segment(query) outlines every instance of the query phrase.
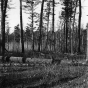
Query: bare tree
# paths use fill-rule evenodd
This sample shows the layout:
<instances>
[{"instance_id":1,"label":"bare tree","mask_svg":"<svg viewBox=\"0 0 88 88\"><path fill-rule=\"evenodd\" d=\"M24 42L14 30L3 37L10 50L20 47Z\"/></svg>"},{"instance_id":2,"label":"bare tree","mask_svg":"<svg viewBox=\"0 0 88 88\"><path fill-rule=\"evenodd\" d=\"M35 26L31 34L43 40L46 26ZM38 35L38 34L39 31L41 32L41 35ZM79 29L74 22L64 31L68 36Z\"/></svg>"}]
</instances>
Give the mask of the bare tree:
<instances>
[{"instance_id":1,"label":"bare tree","mask_svg":"<svg viewBox=\"0 0 88 88\"><path fill-rule=\"evenodd\" d=\"M22 14L22 0L20 0L20 22L21 34L21 39L22 49L22 53L24 53L24 43L23 30L23 25L22 21L23 23Z\"/></svg>"},{"instance_id":2,"label":"bare tree","mask_svg":"<svg viewBox=\"0 0 88 88\"><path fill-rule=\"evenodd\" d=\"M52 30L53 28L52 32L53 36L52 34L53 38L53 46L54 46L53 50L55 51L55 34L54 23L55 21L54 16L55 4L55 0L53 0L52 4L53 8L53 13L52 26Z\"/></svg>"},{"instance_id":3,"label":"bare tree","mask_svg":"<svg viewBox=\"0 0 88 88\"><path fill-rule=\"evenodd\" d=\"M81 0L79 0L79 14L78 27L78 53L80 53L80 44L81 46L80 36L81 32L80 34L81 24L81 14L82 16L81 12L82 14L81 7Z\"/></svg>"},{"instance_id":4,"label":"bare tree","mask_svg":"<svg viewBox=\"0 0 88 88\"><path fill-rule=\"evenodd\" d=\"M87 47L86 56L86 60L88 60L88 23L86 27L87 27Z\"/></svg>"},{"instance_id":5,"label":"bare tree","mask_svg":"<svg viewBox=\"0 0 88 88\"><path fill-rule=\"evenodd\" d=\"M42 0L41 8L40 19L40 23L39 27L40 31L39 29L40 33L39 38L38 49L39 53L41 50L41 38L42 40L41 36L42 37L41 33L42 27L42 23L43 13L44 1L45 0Z\"/></svg>"},{"instance_id":6,"label":"bare tree","mask_svg":"<svg viewBox=\"0 0 88 88\"><path fill-rule=\"evenodd\" d=\"M2 53L3 57L2 60L4 61L5 48L5 23L6 13L8 0L1 0L1 26L2 38Z\"/></svg>"}]
</instances>

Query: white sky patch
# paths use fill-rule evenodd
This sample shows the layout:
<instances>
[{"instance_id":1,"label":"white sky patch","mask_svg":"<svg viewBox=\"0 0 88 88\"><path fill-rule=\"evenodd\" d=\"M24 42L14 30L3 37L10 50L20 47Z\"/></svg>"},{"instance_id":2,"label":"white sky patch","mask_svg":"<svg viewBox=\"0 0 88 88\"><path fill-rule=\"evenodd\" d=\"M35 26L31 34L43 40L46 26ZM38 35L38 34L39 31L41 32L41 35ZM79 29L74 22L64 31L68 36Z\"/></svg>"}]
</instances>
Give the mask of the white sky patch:
<instances>
[{"instance_id":1,"label":"white sky patch","mask_svg":"<svg viewBox=\"0 0 88 88\"><path fill-rule=\"evenodd\" d=\"M88 23L88 15L87 17L88 13L88 0L82 0L82 23L84 28L86 28L86 24Z\"/></svg>"},{"instance_id":2,"label":"white sky patch","mask_svg":"<svg viewBox=\"0 0 88 88\"><path fill-rule=\"evenodd\" d=\"M8 13L9 14L8 18L9 16L8 21L9 19L9 26L11 27L10 32L13 32L14 30L14 26L17 26L15 25L20 24L20 8L19 4L20 6L19 0L12 0L12 4L14 4L11 6L16 8L14 9L10 9ZM88 15L87 17L88 13L88 0L82 0L82 7L83 5L82 10L82 24L84 28L86 28L86 24L88 21ZM57 7L55 7L55 15L56 13L55 18L55 30L59 29L58 28L58 24L57 26L59 19L59 12L61 11L61 7L59 3ZM29 15L23 12L23 24L24 30L28 22L28 17ZM40 14L41 5L38 6L40 7L37 6L36 12L40 12L38 13Z\"/></svg>"},{"instance_id":3,"label":"white sky patch","mask_svg":"<svg viewBox=\"0 0 88 88\"><path fill-rule=\"evenodd\" d=\"M14 9L10 9L8 13L9 14L8 18L9 16L9 25L11 28L10 32L12 32L14 28L14 26L16 26L19 22L20 24L20 21L19 16L20 18L19 13L20 13L19 6L19 0L12 0L12 5L13 3L12 7L14 7Z\"/></svg>"},{"instance_id":4,"label":"white sky patch","mask_svg":"<svg viewBox=\"0 0 88 88\"><path fill-rule=\"evenodd\" d=\"M14 28L14 26L17 26L17 24L20 24L20 5L19 0L12 0L13 5L11 6L15 8L16 9L12 9L8 12L9 16L8 20L9 20L10 25L9 25L11 28L10 32L13 32ZM29 14L25 14L23 10L23 27L25 27L28 21L27 22L28 16L27 15Z\"/></svg>"}]
</instances>

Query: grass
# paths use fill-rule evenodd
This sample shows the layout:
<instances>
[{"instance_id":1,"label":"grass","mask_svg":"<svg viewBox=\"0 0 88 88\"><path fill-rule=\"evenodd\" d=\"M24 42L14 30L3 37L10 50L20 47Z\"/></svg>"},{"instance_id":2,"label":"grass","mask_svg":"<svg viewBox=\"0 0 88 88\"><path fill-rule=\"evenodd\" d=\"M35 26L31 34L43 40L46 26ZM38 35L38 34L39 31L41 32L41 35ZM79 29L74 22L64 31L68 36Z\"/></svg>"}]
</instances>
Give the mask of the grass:
<instances>
[{"instance_id":1,"label":"grass","mask_svg":"<svg viewBox=\"0 0 88 88\"><path fill-rule=\"evenodd\" d=\"M30 51L26 53L27 57L30 57L35 59L30 59L30 61L29 62L24 64L23 63L19 63L15 62L17 63L12 62L6 65L7 64L3 64L1 65L0 63L0 78L1 82L0 80L1 88L2 88L2 86L6 87L10 87L13 88L10 86L20 85L24 85L30 87L36 88L37 87L43 88L44 85L45 87L45 88L54 86L60 84L60 82L62 83L66 82L63 80L67 80L66 81L74 79L78 77L78 78L84 75L86 70L86 66L81 64L82 65L74 64L71 63L73 59L76 57L75 61L75 63L77 59L81 59L85 56L75 56L74 54L74 56L59 54L51 52L40 52L44 55L40 55L40 53L36 51L34 52ZM47 63L49 58L50 60L53 56L56 59L62 59L62 62L64 63L59 64L55 64ZM23 56L21 53L17 52L11 52L12 54L10 55L18 57ZM44 58L46 58L46 62L45 60ZM67 63L66 61L67 59ZM68 63L69 61L70 63ZM64 86L63 88L65 88ZM39 58L41 59L38 59Z\"/></svg>"},{"instance_id":2,"label":"grass","mask_svg":"<svg viewBox=\"0 0 88 88\"><path fill-rule=\"evenodd\" d=\"M29 65L24 65L19 63L18 65L14 65L12 64L8 66L5 66L5 65L1 67L0 68L1 73L2 73L0 77L4 80L0 83L3 84L4 84L5 87L10 86L11 83L12 86L20 84L21 86L22 84L27 85L33 87L38 86L42 86L41 88L45 85L47 86L51 86L54 82L55 84L57 83L58 85L58 80L70 78L73 78L83 76L81 75L85 74L86 67L84 66L76 66L65 64L67 65L61 64L62 65L52 64L44 64L40 63L40 64L36 62L37 63L32 63L33 65L32 66L28 64Z\"/></svg>"},{"instance_id":3,"label":"grass","mask_svg":"<svg viewBox=\"0 0 88 88\"><path fill-rule=\"evenodd\" d=\"M71 80L68 82L60 85L56 85L56 86L50 88L88 88L88 72L86 70L86 74L73 80ZM88 66L87 69L88 71Z\"/></svg>"}]
</instances>

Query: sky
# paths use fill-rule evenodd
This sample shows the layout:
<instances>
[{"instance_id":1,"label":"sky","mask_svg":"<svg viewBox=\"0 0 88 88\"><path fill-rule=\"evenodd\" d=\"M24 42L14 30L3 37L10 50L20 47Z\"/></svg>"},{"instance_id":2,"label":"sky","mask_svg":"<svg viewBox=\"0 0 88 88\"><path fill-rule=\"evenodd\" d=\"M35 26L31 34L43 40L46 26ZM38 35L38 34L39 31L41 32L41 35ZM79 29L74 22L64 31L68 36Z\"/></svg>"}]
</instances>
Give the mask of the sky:
<instances>
[{"instance_id":1,"label":"sky","mask_svg":"<svg viewBox=\"0 0 88 88\"><path fill-rule=\"evenodd\" d=\"M88 0L82 0L82 24L84 27L85 28L86 27L86 23L88 23L88 15L87 17L88 13Z\"/></svg>"},{"instance_id":2,"label":"sky","mask_svg":"<svg viewBox=\"0 0 88 88\"><path fill-rule=\"evenodd\" d=\"M14 26L15 26L20 23L20 19L19 16L20 18L19 12L20 14L19 4L19 0L12 0L11 5L11 7L15 7L14 8L9 10L8 13L7 13L9 18L7 20L9 21L9 25L11 28L10 27L10 32L13 32L14 30ZM86 24L88 21L88 15L87 17L88 13L88 0L81 0L82 2L82 25L80 25L84 28L86 28ZM28 14L25 14L23 11L23 24L24 30L28 22ZM62 7L59 5L55 8L55 14L60 14L58 13L62 10L60 8ZM55 16L55 22L56 22L55 26L56 30L58 27L57 23L58 25L57 21L58 23L58 17L60 16L56 15ZM38 9L37 7L37 12L41 11L40 10L40 6ZM58 8L59 8L59 9L58 10Z\"/></svg>"}]
</instances>

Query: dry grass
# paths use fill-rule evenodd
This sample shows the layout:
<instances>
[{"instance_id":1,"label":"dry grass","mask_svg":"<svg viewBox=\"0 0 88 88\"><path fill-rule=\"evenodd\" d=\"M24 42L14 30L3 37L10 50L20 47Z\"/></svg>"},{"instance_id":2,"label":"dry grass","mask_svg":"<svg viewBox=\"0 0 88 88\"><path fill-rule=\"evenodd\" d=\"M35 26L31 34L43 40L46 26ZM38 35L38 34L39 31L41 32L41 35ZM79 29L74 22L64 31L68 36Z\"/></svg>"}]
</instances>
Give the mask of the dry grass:
<instances>
[{"instance_id":1,"label":"dry grass","mask_svg":"<svg viewBox=\"0 0 88 88\"><path fill-rule=\"evenodd\" d=\"M7 80L7 82L4 82L9 85L10 84L16 85L18 84L23 84L24 82L24 85L39 86L45 84L50 85L54 82L58 83L58 80L61 80L63 78L73 78L83 76L81 75L85 74L85 70L86 70L85 66L76 66L65 64L66 65L62 64L61 65L53 64L49 64L39 63L35 62L37 63L24 64L24 65L20 63L17 65L13 63L7 66L3 65L0 67L1 75L0 77L3 77L4 79L4 81ZM19 82L20 79L20 83Z\"/></svg>"}]
</instances>

